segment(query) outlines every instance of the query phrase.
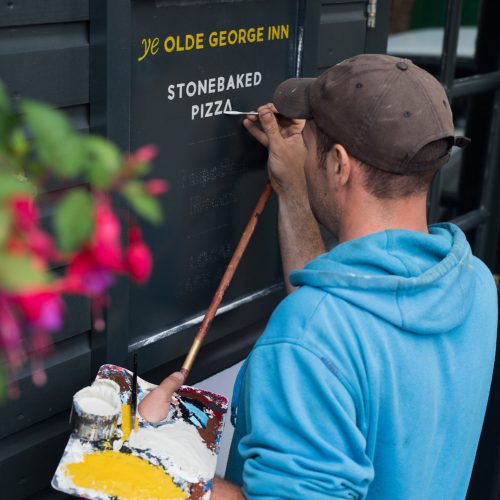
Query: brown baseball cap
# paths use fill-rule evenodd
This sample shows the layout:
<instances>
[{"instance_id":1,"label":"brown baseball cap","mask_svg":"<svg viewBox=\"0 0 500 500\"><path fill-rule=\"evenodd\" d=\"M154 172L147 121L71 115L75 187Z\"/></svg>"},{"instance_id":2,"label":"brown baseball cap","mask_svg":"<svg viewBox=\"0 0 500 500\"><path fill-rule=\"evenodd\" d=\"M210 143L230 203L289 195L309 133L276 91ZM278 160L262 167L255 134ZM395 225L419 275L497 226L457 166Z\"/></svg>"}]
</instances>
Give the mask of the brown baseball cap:
<instances>
[{"instance_id":1,"label":"brown baseball cap","mask_svg":"<svg viewBox=\"0 0 500 500\"><path fill-rule=\"evenodd\" d=\"M455 137L452 113L446 94L442 86L433 76L408 60L380 54L362 54L346 60L330 68L317 78L292 78L280 84L275 92L273 101L279 113L290 118L313 119L316 125L330 137L344 146L349 153L369 165L382 170L398 174L414 174L442 166L449 160L452 145L464 147L471 141L464 137ZM441 139L448 139L448 147L437 151L437 157L423 157L418 154L426 146Z\"/></svg>"}]
</instances>

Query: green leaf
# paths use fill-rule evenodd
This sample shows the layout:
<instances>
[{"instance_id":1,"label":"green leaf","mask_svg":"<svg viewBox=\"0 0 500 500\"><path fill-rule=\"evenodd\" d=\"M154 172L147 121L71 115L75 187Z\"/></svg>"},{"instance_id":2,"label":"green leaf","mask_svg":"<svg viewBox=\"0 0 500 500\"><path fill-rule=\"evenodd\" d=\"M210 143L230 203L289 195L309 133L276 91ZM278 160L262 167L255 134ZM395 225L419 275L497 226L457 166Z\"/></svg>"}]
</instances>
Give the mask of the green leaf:
<instances>
[{"instance_id":1,"label":"green leaf","mask_svg":"<svg viewBox=\"0 0 500 500\"><path fill-rule=\"evenodd\" d=\"M83 162L83 169L87 172L89 181L92 186L99 189L105 189L110 187L115 180L120 170L122 159L121 154L117 147L108 140L98 136L90 136L82 138Z\"/></svg>"},{"instance_id":2,"label":"green leaf","mask_svg":"<svg viewBox=\"0 0 500 500\"><path fill-rule=\"evenodd\" d=\"M42 178L46 170L40 163L32 161L28 161L24 166L24 170L28 178L33 179L35 183L41 178Z\"/></svg>"},{"instance_id":3,"label":"green leaf","mask_svg":"<svg viewBox=\"0 0 500 500\"><path fill-rule=\"evenodd\" d=\"M4 201L10 198L15 195L21 195L25 194L34 195L35 193L35 188L33 184L24 178L20 178L20 177L9 172L0 172L0 202Z\"/></svg>"},{"instance_id":4,"label":"green leaf","mask_svg":"<svg viewBox=\"0 0 500 500\"><path fill-rule=\"evenodd\" d=\"M13 292L27 287L31 287L47 283L48 276L44 271L35 266L31 256L6 253L0 253L0 288L9 292Z\"/></svg>"},{"instance_id":5,"label":"green leaf","mask_svg":"<svg viewBox=\"0 0 500 500\"><path fill-rule=\"evenodd\" d=\"M10 149L17 157L21 158L25 157L29 150L29 144L22 129L19 126L12 131L10 139Z\"/></svg>"},{"instance_id":6,"label":"green leaf","mask_svg":"<svg viewBox=\"0 0 500 500\"><path fill-rule=\"evenodd\" d=\"M6 239L10 231L12 219L12 215L10 211L5 207L0 207L0 249L4 246Z\"/></svg>"},{"instance_id":7,"label":"green leaf","mask_svg":"<svg viewBox=\"0 0 500 500\"><path fill-rule=\"evenodd\" d=\"M7 143L7 139L10 126L14 120L14 117L10 103L4 84L0 80L0 149L5 149Z\"/></svg>"},{"instance_id":8,"label":"green leaf","mask_svg":"<svg viewBox=\"0 0 500 500\"><path fill-rule=\"evenodd\" d=\"M93 212L93 201L89 193L85 189L80 188L69 191L63 198L57 206L54 221L54 229L59 248L63 251L68 252L77 249L80 244L91 237L94 225Z\"/></svg>"},{"instance_id":9,"label":"green leaf","mask_svg":"<svg viewBox=\"0 0 500 500\"><path fill-rule=\"evenodd\" d=\"M128 181L122 190L122 193L133 209L140 215L150 222L156 224L161 223L163 219L161 206L158 200L153 196L145 192L143 183L139 181Z\"/></svg>"},{"instance_id":10,"label":"green leaf","mask_svg":"<svg viewBox=\"0 0 500 500\"><path fill-rule=\"evenodd\" d=\"M138 176L143 176L148 174L151 172L152 168L150 163L140 163L136 165L135 164L134 171L135 175Z\"/></svg>"},{"instance_id":11,"label":"green leaf","mask_svg":"<svg viewBox=\"0 0 500 500\"><path fill-rule=\"evenodd\" d=\"M34 137L35 148L41 161L51 168L57 174L64 178L72 178L80 173L82 162L82 153L81 140L74 130L65 114L48 106L34 101L23 101L21 105L25 120Z\"/></svg>"}]
</instances>

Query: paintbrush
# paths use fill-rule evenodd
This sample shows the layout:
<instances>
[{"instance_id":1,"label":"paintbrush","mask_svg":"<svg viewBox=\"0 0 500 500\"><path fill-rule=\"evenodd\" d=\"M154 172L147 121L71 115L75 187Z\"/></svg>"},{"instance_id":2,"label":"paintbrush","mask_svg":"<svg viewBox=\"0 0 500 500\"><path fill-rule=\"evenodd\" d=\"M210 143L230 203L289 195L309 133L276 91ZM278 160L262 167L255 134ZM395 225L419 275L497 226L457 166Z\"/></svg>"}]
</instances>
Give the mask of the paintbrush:
<instances>
[{"instance_id":1,"label":"paintbrush","mask_svg":"<svg viewBox=\"0 0 500 500\"><path fill-rule=\"evenodd\" d=\"M137 382L138 360L137 353L134 353L133 360L133 376L132 380L131 409L131 422L130 427L131 431L136 430L137 414Z\"/></svg>"},{"instance_id":2,"label":"paintbrush","mask_svg":"<svg viewBox=\"0 0 500 500\"><path fill-rule=\"evenodd\" d=\"M231 110L227 110L229 111L224 111L224 114L227 115L237 116L242 115L258 115L258 112L256 111L243 111Z\"/></svg>"},{"instance_id":3,"label":"paintbrush","mask_svg":"<svg viewBox=\"0 0 500 500\"><path fill-rule=\"evenodd\" d=\"M268 182L265 187L244 230L239 242L234 252L207 311L199 328L196 336L182 366L181 371L186 378L189 373L203 341L210 326L222 301L224 294L230 283L238 265L255 229L260 216L261 215L272 192L272 185Z\"/></svg>"}]
</instances>

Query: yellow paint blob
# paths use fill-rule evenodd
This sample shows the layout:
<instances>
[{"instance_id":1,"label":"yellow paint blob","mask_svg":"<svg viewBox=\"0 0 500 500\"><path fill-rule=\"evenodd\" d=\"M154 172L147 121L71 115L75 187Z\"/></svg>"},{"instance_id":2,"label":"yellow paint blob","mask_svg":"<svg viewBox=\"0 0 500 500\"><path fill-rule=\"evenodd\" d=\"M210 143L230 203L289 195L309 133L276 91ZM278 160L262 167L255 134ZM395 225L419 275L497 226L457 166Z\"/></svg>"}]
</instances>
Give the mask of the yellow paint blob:
<instances>
[{"instance_id":1,"label":"yellow paint blob","mask_svg":"<svg viewBox=\"0 0 500 500\"><path fill-rule=\"evenodd\" d=\"M131 406L128 404L123 404L122 407L122 417L121 421L122 433L123 433L122 438L124 441L128 440L131 430Z\"/></svg>"},{"instance_id":2,"label":"yellow paint blob","mask_svg":"<svg viewBox=\"0 0 500 500\"><path fill-rule=\"evenodd\" d=\"M133 455L112 451L104 451L85 455L82 462L67 464L66 469L75 486L101 492L122 499L184 499L188 496L177 486L173 482L171 478L161 467L153 465L145 460Z\"/></svg>"},{"instance_id":3,"label":"yellow paint blob","mask_svg":"<svg viewBox=\"0 0 500 500\"><path fill-rule=\"evenodd\" d=\"M128 404L123 404L122 407L122 437L123 441L127 441L130 437L131 429L130 427L132 418L131 417L131 406ZM134 420L134 431L138 433L139 427L139 420L136 416Z\"/></svg>"}]
</instances>

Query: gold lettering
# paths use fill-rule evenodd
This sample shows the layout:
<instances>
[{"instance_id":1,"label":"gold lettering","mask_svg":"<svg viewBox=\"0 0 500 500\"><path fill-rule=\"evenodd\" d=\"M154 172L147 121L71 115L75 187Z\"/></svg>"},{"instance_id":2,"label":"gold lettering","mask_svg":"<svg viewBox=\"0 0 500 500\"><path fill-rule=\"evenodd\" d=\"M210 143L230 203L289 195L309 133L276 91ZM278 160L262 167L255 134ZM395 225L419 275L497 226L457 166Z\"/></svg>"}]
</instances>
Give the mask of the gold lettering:
<instances>
[{"instance_id":1,"label":"gold lettering","mask_svg":"<svg viewBox=\"0 0 500 500\"><path fill-rule=\"evenodd\" d=\"M204 48L204 33L197 33L196 36L196 49L199 50Z\"/></svg>"},{"instance_id":2,"label":"gold lettering","mask_svg":"<svg viewBox=\"0 0 500 500\"><path fill-rule=\"evenodd\" d=\"M164 45L165 52L170 53L174 51L175 49L175 39L173 36L169 36L165 38Z\"/></svg>"},{"instance_id":3,"label":"gold lettering","mask_svg":"<svg viewBox=\"0 0 500 500\"><path fill-rule=\"evenodd\" d=\"M219 46L225 46L227 45L226 40L227 31L220 31L219 34Z\"/></svg>"},{"instance_id":4,"label":"gold lettering","mask_svg":"<svg viewBox=\"0 0 500 500\"><path fill-rule=\"evenodd\" d=\"M155 55L159 52L158 51L159 38L144 38L141 40L141 44L143 47L144 53L138 59L139 62L143 61L149 54Z\"/></svg>"},{"instance_id":5,"label":"gold lettering","mask_svg":"<svg viewBox=\"0 0 500 500\"><path fill-rule=\"evenodd\" d=\"M218 33L216 32L211 32L209 36L209 43L211 47L215 47L218 45L218 41L217 37Z\"/></svg>"},{"instance_id":6,"label":"gold lettering","mask_svg":"<svg viewBox=\"0 0 500 500\"><path fill-rule=\"evenodd\" d=\"M254 43L256 39L256 32L255 28L251 28L247 30L247 39L249 43Z\"/></svg>"},{"instance_id":7,"label":"gold lettering","mask_svg":"<svg viewBox=\"0 0 500 500\"><path fill-rule=\"evenodd\" d=\"M232 30L228 32L228 41L229 45L234 45L237 43L238 39L238 33L236 30Z\"/></svg>"},{"instance_id":8,"label":"gold lettering","mask_svg":"<svg viewBox=\"0 0 500 500\"><path fill-rule=\"evenodd\" d=\"M159 42L159 38L157 36L153 41L151 47L151 54L153 55L157 55L158 51Z\"/></svg>"},{"instance_id":9,"label":"gold lettering","mask_svg":"<svg viewBox=\"0 0 500 500\"><path fill-rule=\"evenodd\" d=\"M184 47L182 45L180 40L180 36L177 36L176 39L176 51L180 52L183 51L184 51Z\"/></svg>"},{"instance_id":10,"label":"gold lettering","mask_svg":"<svg viewBox=\"0 0 500 500\"><path fill-rule=\"evenodd\" d=\"M195 44L195 40L194 36L190 34L186 34L185 37L185 47L184 47L186 51L189 51L193 49Z\"/></svg>"}]
</instances>

